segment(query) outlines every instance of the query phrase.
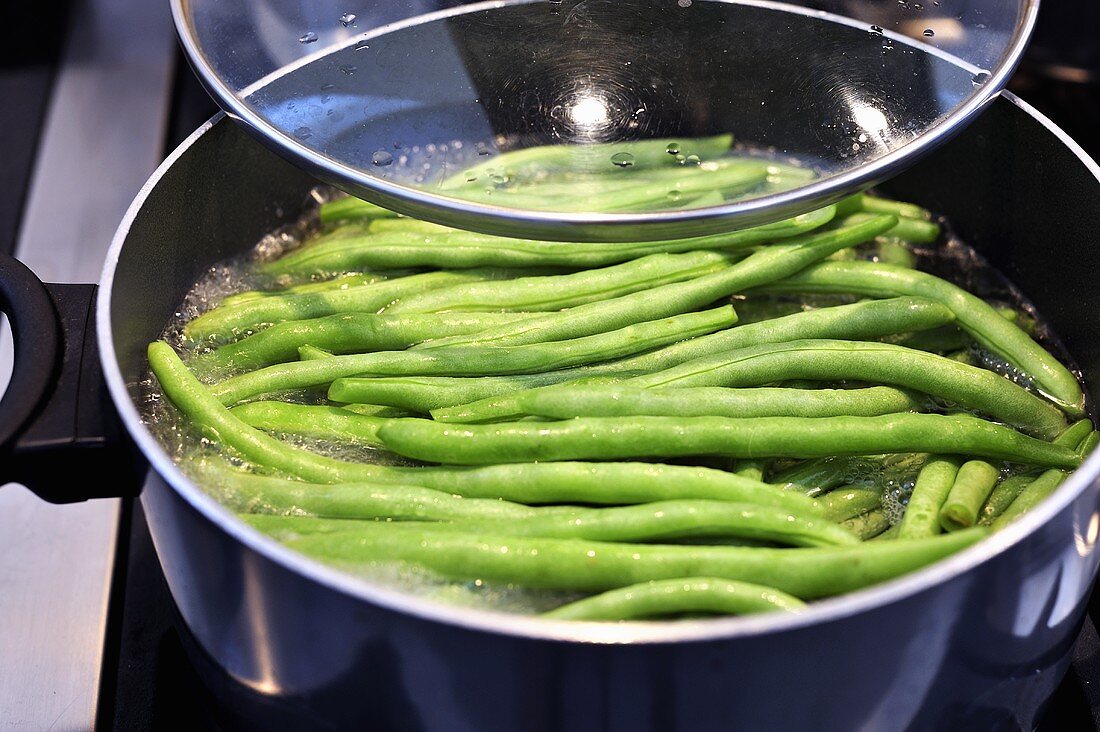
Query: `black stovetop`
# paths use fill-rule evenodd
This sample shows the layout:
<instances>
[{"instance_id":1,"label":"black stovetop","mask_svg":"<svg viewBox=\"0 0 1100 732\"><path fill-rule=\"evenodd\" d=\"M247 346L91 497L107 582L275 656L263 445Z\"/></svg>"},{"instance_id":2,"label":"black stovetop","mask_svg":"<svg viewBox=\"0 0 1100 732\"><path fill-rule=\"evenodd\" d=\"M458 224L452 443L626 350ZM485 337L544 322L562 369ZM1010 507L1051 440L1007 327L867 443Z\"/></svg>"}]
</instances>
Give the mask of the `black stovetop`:
<instances>
[{"instance_id":1,"label":"black stovetop","mask_svg":"<svg viewBox=\"0 0 1100 732\"><path fill-rule=\"evenodd\" d=\"M249 699L235 696L232 679L221 678L193 644L179 618L159 566L139 502L126 500L123 507L99 701L98 729L125 732L168 729L207 730L248 729ZM21 100L0 109L0 241L0 252L12 250L34 161L35 143L43 122L60 45L60 29L65 27L51 7L50 31L43 32L43 11L32 4L6 3L0 6L0 27L7 28L5 46L0 52L0 98ZM1075 649L1073 665L1050 704L1039 730L1100 730L1100 637L1090 616ZM1100 86L1055 82L1026 66L1013 82L1013 88L1060 124L1095 156L1100 156ZM195 81L186 63L179 58L173 86L172 109L165 132L165 154L217 109ZM207 686L212 677L218 689ZM200 667L207 682L200 681Z\"/></svg>"}]
</instances>

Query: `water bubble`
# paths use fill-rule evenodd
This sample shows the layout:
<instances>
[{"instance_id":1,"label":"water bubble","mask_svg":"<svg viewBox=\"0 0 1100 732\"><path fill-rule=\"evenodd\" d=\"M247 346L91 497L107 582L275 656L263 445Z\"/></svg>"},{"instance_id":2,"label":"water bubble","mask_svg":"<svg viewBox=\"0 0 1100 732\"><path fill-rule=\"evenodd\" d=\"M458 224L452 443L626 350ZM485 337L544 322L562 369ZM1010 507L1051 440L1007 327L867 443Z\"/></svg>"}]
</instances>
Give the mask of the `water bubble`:
<instances>
[{"instance_id":1,"label":"water bubble","mask_svg":"<svg viewBox=\"0 0 1100 732\"><path fill-rule=\"evenodd\" d=\"M378 150L372 154L371 163L376 166L387 166L393 163L393 154L383 150Z\"/></svg>"},{"instance_id":2,"label":"water bubble","mask_svg":"<svg viewBox=\"0 0 1100 732\"><path fill-rule=\"evenodd\" d=\"M674 155L676 162L681 165L683 165L686 159L684 155L679 153L678 153Z\"/></svg>"},{"instance_id":3,"label":"water bubble","mask_svg":"<svg viewBox=\"0 0 1100 732\"><path fill-rule=\"evenodd\" d=\"M673 189L667 192L667 198L672 202L678 202L682 199L683 195L681 191Z\"/></svg>"},{"instance_id":4,"label":"water bubble","mask_svg":"<svg viewBox=\"0 0 1100 732\"><path fill-rule=\"evenodd\" d=\"M508 181L507 176L498 172L494 172L489 175L490 182L499 187L505 185Z\"/></svg>"},{"instance_id":5,"label":"water bubble","mask_svg":"<svg viewBox=\"0 0 1100 732\"><path fill-rule=\"evenodd\" d=\"M666 152L671 155L676 155L680 153L680 145L676 142L670 142L666 148Z\"/></svg>"},{"instance_id":6,"label":"water bubble","mask_svg":"<svg viewBox=\"0 0 1100 732\"><path fill-rule=\"evenodd\" d=\"M298 42L302 44L308 44L316 42L318 39L318 34L312 31L309 31L302 35L298 38Z\"/></svg>"},{"instance_id":7,"label":"water bubble","mask_svg":"<svg viewBox=\"0 0 1100 732\"><path fill-rule=\"evenodd\" d=\"M620 152L612 155L610 159L611 163L619 167L624 168L630 167L634 165L634 157L632 154L625 152Z\"/></svg>"},{"instance_id":8,"label":"water bubble","mask_svg":"<svg viewBox=\"0 0 1100 732\"><path fill-rule=\"evenodd\" d=\"M985 83L989 80L991 76L990 72L984 70L975 74L972 78L972 83L976 86L980 86Z\"/></svg>"},{"instance_id":9,"label":"water bubble","mask_svg":"<svg viewBox=\"0 0 1100 732\"><path fill-rule=\"evenodd\" d=\"M677 5L681 8L689 8L692 4L692 0L677 0Z\"/></svg>"},{"instance_id":10,"label":"water bubble","mask_svg":"<svg viewBox=\"0 0 1100 732\"><path fill-rule=\"evenodd\" d=\"M357 42L354 46L354 50L358 51L370 48L369 41L365 39Z\"/></svg>"},{"instance_id":11,"label":"water bubble","mask_svg":"<svg viewBox=\"0 0 1100 732\"><path fill-rule=\"evenodd\" d=\"M348 27L352 25L355 21L357 16L352 13L345 13L341 15L339 20L344 27Z\"/></svg>"},{"instance_id":12,"label":"water bubble","mask_svg":"<svg viewBox=\"0 0 1100 732\"><path fill-rule=\"evenodd\" d=\"M935 36L935 34L934 30L929 28L930 29L926 29L922 32L924 37L928 37L930 38Z\"/></svg>"},{"instance_id":13,"label":"water bubble","mask_svg":"<svg viewBox=\"0 0 1100 732\"><path fill-rule=\"evenodd\" d=\"M701 161L699 156L694 154L689 154L685 159L685 163L691 165L699 165Z\"/></svg>"},{"instance_id":14,"label":"water bubble","mask_svg":"<svg viewBox=\"0 0 1100 732\"><path fill-rule=\"evenodd\" d=\"M353 75L357 71L357 67L353 65L344 65L339 67L339 69L343 74L348 75Z\"/></svg>"},{"instance_id":15,"label":"water bubble","mask_svg":"<svg viewBox=\"0 0 1100 732\"><path fill-rule=\"evenodd\" d=\"M307 126L301 126L295 129L294 134L298 139L304 140L309 139L312 135L312 130Z\"/></svg>"}]
</instances>

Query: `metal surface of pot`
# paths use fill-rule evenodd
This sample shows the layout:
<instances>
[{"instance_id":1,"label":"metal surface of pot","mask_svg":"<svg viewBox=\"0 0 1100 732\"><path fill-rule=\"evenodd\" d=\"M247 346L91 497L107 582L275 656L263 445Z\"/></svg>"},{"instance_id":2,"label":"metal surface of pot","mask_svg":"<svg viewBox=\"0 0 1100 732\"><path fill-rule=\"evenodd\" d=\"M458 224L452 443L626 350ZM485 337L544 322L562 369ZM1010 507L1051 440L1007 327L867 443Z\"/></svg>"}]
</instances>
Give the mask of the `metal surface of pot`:
<instances>
[{"instance_id":1,"label":"metal surface of pot","mask_svg":"<svg viewBox=\"0 0 1100 732\"><path fill-rule=\"evenodd\" d=\"M266 726L432 730L568 730L853 729L1030 728L1064 672L1097 570L1100 523L1100 453L1096 454L1047 501L1015 525L955 557L890 583L819 603L801 616L730 618L662 624L571 624L446 606L378 587L300 557L246 527L182 475L140 421L134 399L146 369L145 352L186 292L210 264L252 246L266 231L298 214L314 181L221 117L198 131L166 161L141 192L119 230L103 276L97 319L104 372L117 409L153 468L141 496L164 572L182 616L211 660L272 703ZM1071 141L1022 103L1006 95L957 139L882 189L947 215L961 235L1021 287L1057 331L1091 384L1100 384L1100 319L1095 314L1092 274L1100 269L1094 224L1100 209L1100 171Z\"/></svg>"}]
</instances>

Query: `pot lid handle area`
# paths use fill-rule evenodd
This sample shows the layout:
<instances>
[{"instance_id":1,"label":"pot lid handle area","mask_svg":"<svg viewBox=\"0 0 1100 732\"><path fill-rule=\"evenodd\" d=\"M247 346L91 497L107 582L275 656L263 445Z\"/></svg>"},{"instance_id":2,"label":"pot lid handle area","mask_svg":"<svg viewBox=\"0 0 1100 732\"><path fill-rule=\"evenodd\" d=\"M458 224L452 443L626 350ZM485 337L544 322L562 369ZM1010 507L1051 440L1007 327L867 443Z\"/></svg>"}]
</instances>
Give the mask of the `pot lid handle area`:
<instances>
[{"instance_id":1,"label":"pot lid handle area","mask_svg":"<svg viewBox=\"0 0 1100 732\"><path fill-rule=\"evenodd\" d=\"M369 4L315 0L171 0L181 42L199 77L221 106L271 148L322 180L384 207L430 221L487 233L568 241L650 240L713 234L775 221L821 207L886 179L962 129L1001 90L1019 60L1035 22L1039 0L728 0L497 0L469 4L450 0L397 0Z\"/></svg>"}]
</instances>

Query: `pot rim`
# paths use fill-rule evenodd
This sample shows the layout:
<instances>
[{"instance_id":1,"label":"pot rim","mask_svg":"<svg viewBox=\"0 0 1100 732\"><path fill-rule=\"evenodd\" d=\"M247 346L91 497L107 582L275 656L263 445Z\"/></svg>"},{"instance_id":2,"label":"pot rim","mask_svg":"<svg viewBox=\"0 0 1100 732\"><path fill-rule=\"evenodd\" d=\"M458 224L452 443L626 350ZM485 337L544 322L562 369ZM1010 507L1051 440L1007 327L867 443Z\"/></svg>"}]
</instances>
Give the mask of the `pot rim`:
<instances>
[{"instance_id":1,"label":"pot rim","mask_svg":"<svg viewBox=\"0 0 1100 732\"><path fill-rule=\"evenodd\" d=\"M1015 523L956 554L901 577L833 598L816 601L800 614L768 614L683 621L674 623L648 622L599 623L555 620L477 608L458 607L386 587L335 569L293 551L240 521L233 513L203 491L179 469L141 419L128 390L116 358L111 321L113 282L118 260L133 223L151 192L192 145L217 124L228 124L225 113L218 113L194 132L171 153L146 182L127 211L113 239L103 268L96 314L97 335L103 371L111 397L130 434L154 469L183 500L235 540L272 562L344 595L405 614L474 631L550 641L601 644L644 644L715 641L760 636L806 628L851 617L901 600L956 579L1021 543L1080 496L1100 475L1100 450L1096 452L1063 483L1055 493ZM1033 107L1007 91L1001 97L1035 119L1071 150L1100 183L1100 167L1063 131ZM1098 510L1082 530L1094 534L1100 515ZM1096 536L1084 536L1078 543L1094 544Z\"/></svg>"}]
</instances>

